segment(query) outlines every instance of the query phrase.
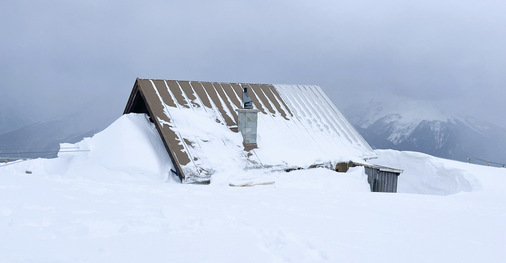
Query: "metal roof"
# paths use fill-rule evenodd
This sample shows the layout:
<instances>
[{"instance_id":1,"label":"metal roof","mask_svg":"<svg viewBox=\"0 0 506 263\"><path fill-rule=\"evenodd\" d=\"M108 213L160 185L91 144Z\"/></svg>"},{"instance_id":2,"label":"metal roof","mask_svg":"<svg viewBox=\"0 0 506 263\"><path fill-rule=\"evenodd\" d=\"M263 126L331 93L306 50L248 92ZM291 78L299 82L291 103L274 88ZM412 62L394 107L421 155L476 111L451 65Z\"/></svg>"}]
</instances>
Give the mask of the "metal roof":
<instances>
[{"instance_id":1,"label":"metal roof","mask_svg":"<svg viewBox=\"0 0 506 263\"><path fill-rule=\"evenodd\" d=\"M235 158L231 162L239 162L244 168L274 166L298 166L302 167L324 162L333 163L347 159L370 158L375 156L370 146L350 124L318 86L310 85L285 85L230 83L144 79L137 79L124 112L147 113L155 125L179 175L184 182L196 182L209 180L212 173L218 169L215 155L223 155L223 158ZM258 130L259 138L258 148L246 151L237 138L241 135L236 130L238 117L236 110L242 108L241 98L244 86L248 88L254 107L259 110ZM192 131L202 130L204 124L208 130L204 135ZM212 142L220 141L218 148L208 146Z\"/></svg>"}]
</instances>

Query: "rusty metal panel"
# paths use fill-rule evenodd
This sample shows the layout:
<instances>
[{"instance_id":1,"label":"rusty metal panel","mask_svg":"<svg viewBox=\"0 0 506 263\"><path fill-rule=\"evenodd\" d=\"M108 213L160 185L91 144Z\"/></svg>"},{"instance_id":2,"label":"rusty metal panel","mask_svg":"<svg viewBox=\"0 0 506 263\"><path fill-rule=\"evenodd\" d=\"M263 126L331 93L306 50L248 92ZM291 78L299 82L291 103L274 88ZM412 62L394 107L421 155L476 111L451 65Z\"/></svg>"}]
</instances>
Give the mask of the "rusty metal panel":
<instances>
[{"instance_id":1,"label":"rusty metal panel","mask_svg":"<svg viewBox=\"0 0 506 263\"><path fill-rule=\"evenodd\" d=\"M167 143L172 150L179 164L184 165L188 164L190 161L190 157L184 152L184 148L181 143L182 139L170 128L171 119L164 112L164 104L166 104L162 97L157 94L156 86L152 85L149 80L140 80L140 89L146 100L146 103L151 110L156 119L156 124L160 127L163 137L167 139Z\"/></svg>"},{"instance_id":2,"label":"rusty metal panel","mask_svg":"<svg viewBox=\"0 0 506 263\"><path fill-rule=\"evenodd\" d=\"M275 114L276 112L272 106L269 100L265 95L262 88L262 85L258 84L251 84L252 90L253 92L257 97L261 103L263 107L265 107L271 114Z\"/></svg>"},{"instance_id":3,"label":"rusty metal panel","mask_svg":"<svg viewBox=\"0 0 506 263\"><path fill-rule=\"evenodd\" d=\"M224 117L227 122L227 126L232 126L237 125L237 120L238 118L233 103L227 95L223 89L222 85L219 83L212 83L217 93L220 103L223 107L223 110L226 115L227 118ZM228 119L229 117L231 121L227 121Z\"/></svg>"},{"instance_id":4,"label":"rusty metal panel","mask_svg":"<svg viewBox=\"0 0 506 263\"><path fill-rule=\"evenodd\" d=\"M270 102L271 102L275 109L275 111L279 113L284 119L288 120L289 115L288 117L289 111L285 106L283 110L282 104L283 105L284 104L280 98L279 97L279 93L276 97L277 92L274 87L275 86L269 85L261 85L261 89Z\"/></svg>"},{"instance_id":5,"label":"rusty metal panel","mask_svg":"<svg viewBox=\"0 0 506 263\"><path fill-rule=\"evenodd\" d=\"M210 99L201 83L193 81L194 82L190 82L190 84L195 92L198 98L199 98L203 105L209 109L211 109L213 108L211 104Z\"/></svg>"},{"instance_id":6,"label":"rusty metal panel","mask_svg":"<svg viewBox=\"0 0 506 263\"><path fill-rule=\"evenodd\" d=\"M155 85L158 92L163 99L163 100L168 106L173 107L177 107L175 98L170 95L166 82L163 80L153 80L153 82Z\"/></svg>"},{"instance_id":7,"label":"rusty metal panel","mask_svg":"<svg viewBox=\"0 0 506 263\"><path fill-rule=\"evenodd\" d=\"M239 102L240 107L238 108L242 108L242 101L243 87L242 89L241 84L235 83L230 83L229 85L231 86L233 90L237 97L237 101L238 99L240 103Z\"/></svg>"},{"instance_id":8,"label":"rusty metal panel","mask_svg":"<svg viewBox=\"0 0 506 263\"><path fill-rule=\"evenodd\" d=\"M220 119L224 121L227 126L232 126L235 124L233 120L226 113L215 89L212 83L208 82L201 82L201 83L211 102L213 106L213 109L217 110L217 114L219 114Z\"/></svg>"},{"instance_id":9,"label":"rusty metal panel","mask_svg":"<svg viewBox=\"0 0 506 263\"><path fill-rule=\"evenodd\" d=\"M183 92L183 95L188 104L192 107L200 107L200 104L197 103L197 99L195 95L194 91L189 82L190 81L178 81L178 83L181 88Z\"/></svg>"},{"instance_id":10,"label":"rusty metal panel","mask_svg":"<svg viewBox=\"0 0 506 263\"><path fill-rule=\"evenodd\" d=\"M242 108L242 101L239 96L231 85L232 84L224 83L220 83L223 89L227 96L230 100L235 106L235 108L233 109Z\"/></svg>"},{"instance_id":11,"label":"rusty metal panel","mask_svg":"<svg viewBox=\"0 0 506 263\"><path fill-rule=\"evenodd\" d=\"M169 154L178 173L183 179L186 175L182 171L181 166L190 163L190 158L186 153L182 144L180 143L182 140L168 125L172 120L164 113L166 102L162 100L159 92L157 93L158 89L162 90L160 85L157 86L149 80L138 79L130 97L132 101L137 96L142 97L148 112L162 138L162 140ZM129 103L124 113L131 113L135 105Z\"/></svg>"},{"instance_id":12,"label":"rusty metal panel","mask_svg":"<svg viewBox=\"0 0 506 263\"><path fill-rule=\"evenodd\" d=\"M188 108L190 107L188 103L185 99L183 95L183 92L177 81L169 80L168 80L164 82L166 82L172 95L174 96L178 104L186 108Z\"/></svg>"}]
</instances>

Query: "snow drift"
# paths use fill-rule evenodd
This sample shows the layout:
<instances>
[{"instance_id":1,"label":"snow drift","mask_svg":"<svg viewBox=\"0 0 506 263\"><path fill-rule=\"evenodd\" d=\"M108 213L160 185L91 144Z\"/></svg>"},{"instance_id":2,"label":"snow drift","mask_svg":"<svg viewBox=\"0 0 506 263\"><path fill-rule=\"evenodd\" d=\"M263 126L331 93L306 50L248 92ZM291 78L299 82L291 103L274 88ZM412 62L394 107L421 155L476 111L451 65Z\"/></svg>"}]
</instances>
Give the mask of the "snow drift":
<instances>
[{"instance_id":1,"label":"snow drift","mask_svg":"<svg viewBox=\"0 0 506 263\"><path fill-rule=\"evenodd\" d=\"M404 170L399 178L398 183L398 192L403 193L432 194L430 195L446 195L458 193L463 191L467 192L480 189L480 181L469 171L469 167L467 167L460 162L437 158L426 154L414 152L402 152L391 150L376 150L379 158L372 161L376 163L387 166L394 166Z\"/></svg>"},{"instance_id":2,"label":"snow drift","mask_svg":"<svg viewBox=\"0 0 506 263\"><path fill-rule=\"evenodd\" d=\"M90 138L86 138L75 144L61 144L61 148L56 159L38 159L27 162L27 169L36 174L50 174L88 177L92 174L106 174L110 176L114 175L120 177L142 176L154 179L166 179L172 168L170 159L154 126L144 114L130 114L122 116L103 131Z\"/></svg>"},{"instance_id":3,"label":"snow drift","mask_svg":"<svg viewBox=\"0 0 506 263\"><path fill-rule=\"evenodd\" d=\"M101 133L76 144L63 145L57 159L39 159L0 166L0 262L389 262L505 262L506 220L506 169L480 166L441 159L413 152L377 151L378 162L406 169L399 179L399 187L409 194L370 193L363 167L357 167L345 174L320 168L287 173L267 169L222 171L215 173L211 185L190 185L175 183L167 179L171 166L166 152L153 126L144 115L124 115ZM273 185L240 188L227 186L233 180L250 181L263 180L276 181ZM71 148L82 152L68 152Z\"/></svg>"}]
</instances>

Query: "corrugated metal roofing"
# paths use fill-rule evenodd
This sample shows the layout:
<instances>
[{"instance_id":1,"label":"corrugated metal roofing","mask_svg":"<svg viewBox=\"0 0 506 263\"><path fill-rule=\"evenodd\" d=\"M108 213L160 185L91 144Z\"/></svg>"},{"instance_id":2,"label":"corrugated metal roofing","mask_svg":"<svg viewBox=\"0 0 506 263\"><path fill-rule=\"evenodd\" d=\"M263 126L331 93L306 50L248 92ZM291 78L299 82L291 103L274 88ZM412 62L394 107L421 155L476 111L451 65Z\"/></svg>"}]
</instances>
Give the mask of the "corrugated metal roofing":
<instances>
[{"instance_id":1,"label":"corrugated metal roofing","mask_svg":"<svg viewBox=\"0 0 506 263\"><path fill-rule=\"evenodd\" d=\"M252 167L305 167L319 163L332 163L373 157L374 153L368 144L349 123L319 87L311 85L283 85L205 82L143 79L137 79L126 107L124 113L137 112L149 114L160 134L179 174L185 182L191 182L208 180L215 171L223 168L223 159L236 165L241 165L245 168ZM242 108L242 92L244 87L248 88L254 107L260 111L258 121L258 148L246 152L243 147L240 133L237 133L237 109Z\"/></svg>"}]
</instances>

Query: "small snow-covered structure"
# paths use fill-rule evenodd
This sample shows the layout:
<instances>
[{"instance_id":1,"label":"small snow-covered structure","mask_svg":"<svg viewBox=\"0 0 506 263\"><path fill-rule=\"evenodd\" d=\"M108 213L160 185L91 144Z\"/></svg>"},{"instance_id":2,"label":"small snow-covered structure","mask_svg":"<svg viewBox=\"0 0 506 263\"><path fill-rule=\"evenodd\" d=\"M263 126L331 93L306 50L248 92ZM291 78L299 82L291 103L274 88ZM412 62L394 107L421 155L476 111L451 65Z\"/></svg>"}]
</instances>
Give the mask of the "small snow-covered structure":
<instances>
[{"instance_id":1,"label":"small snow-covered structure","mask_svg":"<svg viewBox=\"0 0 506 263\"><path fill-rule=\"evenodd\" d=\"M137 79L133 88L124 113L146 113L155 125L169 154L175 168L174 172L186 183L204 182L210 180L212 174L219 171L268 167L287 170L323 166L334 169L338 163L353 161L361 164L367 159L374 158L375 154L369 145L344 117L325 94L320 87L312 85L284 85L229 83L144 79ZM253 104L253 109L258 111L257 137L256 145L246 145L238 128L238 112L243 108L242 97L244 88L247 88Z\"/></svg>"}]
</instances>

